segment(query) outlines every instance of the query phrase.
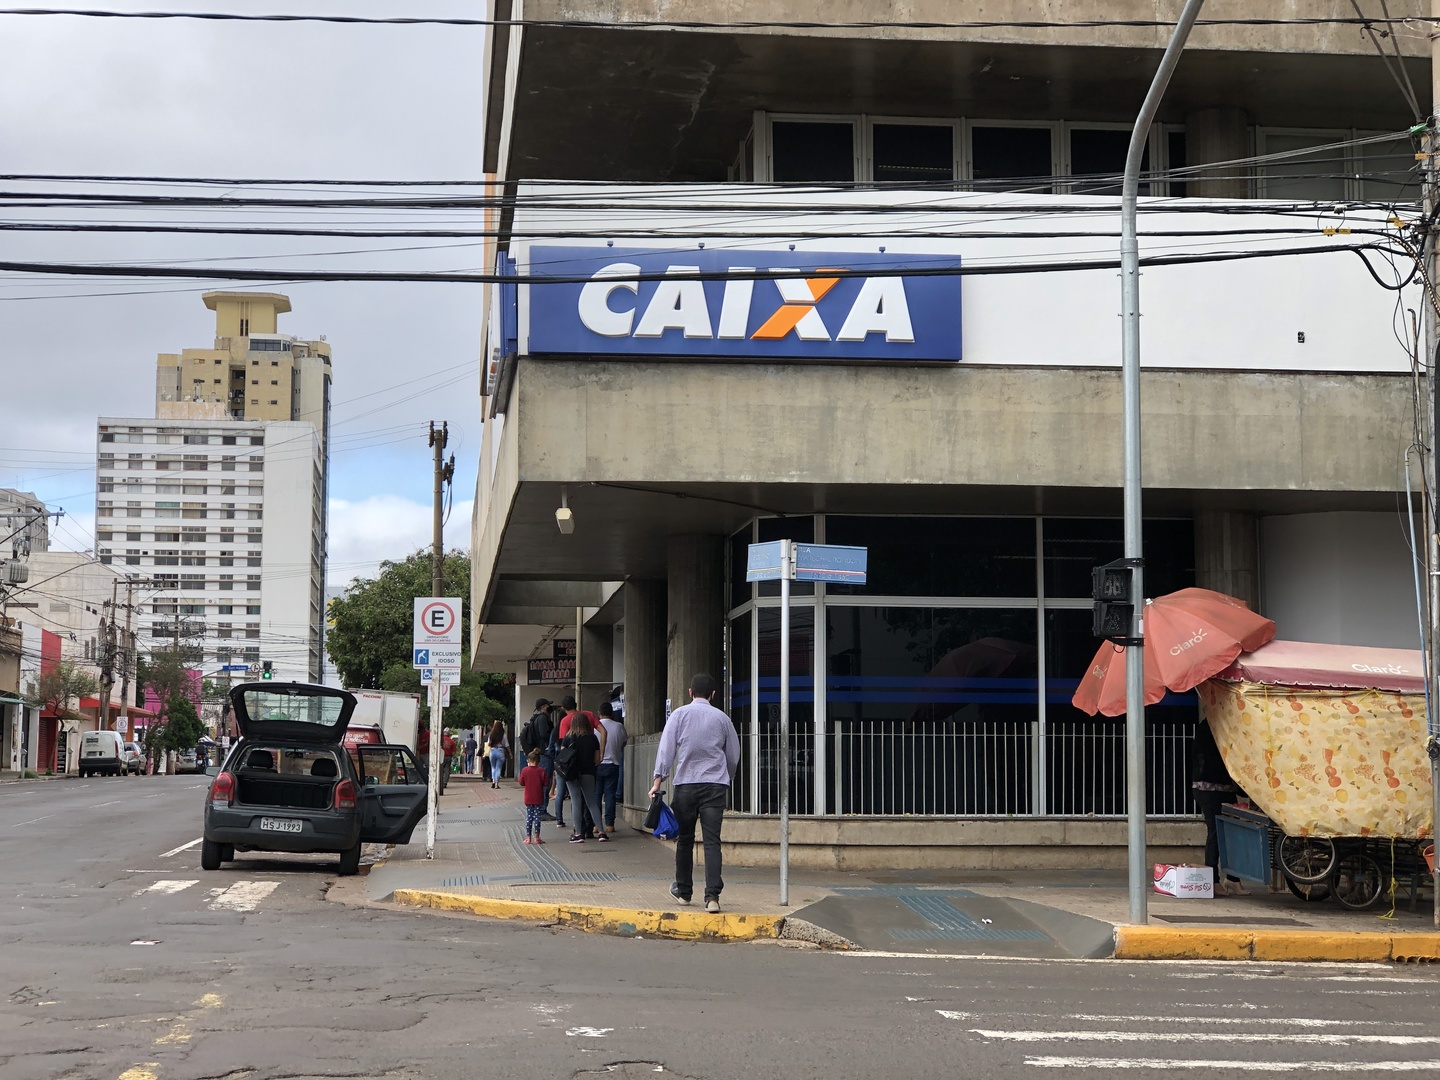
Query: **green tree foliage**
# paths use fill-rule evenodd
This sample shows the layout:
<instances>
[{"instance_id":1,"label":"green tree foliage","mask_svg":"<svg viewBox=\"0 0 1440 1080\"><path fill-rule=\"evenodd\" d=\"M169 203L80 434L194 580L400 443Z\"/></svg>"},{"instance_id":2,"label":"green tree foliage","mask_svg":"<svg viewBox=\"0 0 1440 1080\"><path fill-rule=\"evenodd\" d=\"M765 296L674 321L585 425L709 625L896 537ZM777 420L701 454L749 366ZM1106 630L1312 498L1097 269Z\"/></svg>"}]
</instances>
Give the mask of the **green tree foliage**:
<instances>
[{"instance_id":1,"label":"green tree foliage","mask_svg":"<svg viewBox=\"0 0 1440 1080\"><path fill-rule=\"evenodd\" d=\"M204 733L204 728L194 705L188 698L180 696L171 703L161 739L162 748L168 750L187 750L195 747Z\"/></svg>"},{"instance_id":2,"label":"green tree foliage","mask_svg":"<svg viewBox=\"0 0 1440 1080\"><path fill-rule=\"evenodd\" d=\"M26 698L28 703L58 716L70 719L81 718L76 708L81 697L97 694L99 687L98 680L80 665L68 660L61 660L48 672L42 674L37 683L30 684Z\"/></svg>"},{"instance_id":3,"label":"green tree foliage","mask_svg":"<svg viewBox=\"0 0 1440 1080\"><path fill-rule=\"evenodd\" d=\"M326 640L327 651L346 687L418 694L422 695L422 717L428 721L427 695L411 662L414 598L432 596L432 564L429 549L423 549L400 561L384 561L376 578L356 580L345 597L332 601L329 608L330 624ZM445 711L444 725L452 729L491 724L498 719L508 723L513 713L513 678L509 675L474 672L463 658L461 684L451 689L451 707ZM453 550L445 555L443 570L443 593L464 598L462 617L462 658L469 656L469 609L470 565L467 553Z\"/></svg>"}]
</instances>

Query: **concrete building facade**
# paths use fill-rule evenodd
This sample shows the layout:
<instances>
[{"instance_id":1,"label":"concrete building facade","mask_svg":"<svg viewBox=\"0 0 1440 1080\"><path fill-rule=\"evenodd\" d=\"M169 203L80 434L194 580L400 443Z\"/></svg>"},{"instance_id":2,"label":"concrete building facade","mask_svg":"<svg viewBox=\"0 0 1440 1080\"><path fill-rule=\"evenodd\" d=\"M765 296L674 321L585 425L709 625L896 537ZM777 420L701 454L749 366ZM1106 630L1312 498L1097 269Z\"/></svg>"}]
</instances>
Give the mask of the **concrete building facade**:
<instances>
[{"instance_id":1,"label":"concrete building facade","mask_svg":"<svg viewBox=\"0 0 1440 1080\"><path fill-rule=\"evenodd\" d=\"M593 708L622 671L633 748L629 801L640 802L655 736L694 670L720 672L745 751L726 837L759 846L772 839L780 770L788 770L797 859L860 867L893 861L1000 866L1046 858L1049 865L1124 864L1124 722L1081 715L1068 700L1097 643L1089 635L1089 568L1121 555L1118 186L1131 124L1180 5L1115 2L1087 7L1087 26L1034 25L1031 4L987 5L984 23L957 24L953 4L848 4L833 26L800 29L782 3L697 4L540 2L494 6L527 24L497 28L488 55L486 157L505 193L497 268L517 281L492 292L473 552L474 663L529 679L563 676ZM1411 647L1416 640L1414 565L1405 543L1406 458L1415 430L1412 361L1394 312L1419 305L1403 244L1419 191L1409 107L1344 3L1287 4L1280 25L1246 26L1218 7L1194 34L1150 138L1141 211L1144 441L1147 593L1199 584L1243 597L1294 638ZM778 759L779 622L775 590L743 581L746 545L784 537L869 548L868 584L797 588L791 635L791 757ZM1195 701L1178 694L1150 710L1150 809L1157 852L1194 841L1187 768ZM1396 36L1413 85L1429 86L1428 41ZM557 686L521 687L521 713ZM573 532L555 528L560 506L573 512Z\"/></svg>"},{"instance_id":2,"label":"concrete building facade","mask_svg":"<svg viewBox=\"0 0 1440 1080\"><path fill-rule=\"evenodd\" d=\"M206 293L205 302L216 314L216 347L158 356L156 418L99 418L96 528L99 560L152 581L136 618L141 650L178 641L199 648L206 673L234 664L270 665L276 678L319 681L323 668L323 595L327 542L328 450L331 370L328 344L278 334L277 315L291 310L287 297L260 293Z\"/></svg>"}]
</instances>

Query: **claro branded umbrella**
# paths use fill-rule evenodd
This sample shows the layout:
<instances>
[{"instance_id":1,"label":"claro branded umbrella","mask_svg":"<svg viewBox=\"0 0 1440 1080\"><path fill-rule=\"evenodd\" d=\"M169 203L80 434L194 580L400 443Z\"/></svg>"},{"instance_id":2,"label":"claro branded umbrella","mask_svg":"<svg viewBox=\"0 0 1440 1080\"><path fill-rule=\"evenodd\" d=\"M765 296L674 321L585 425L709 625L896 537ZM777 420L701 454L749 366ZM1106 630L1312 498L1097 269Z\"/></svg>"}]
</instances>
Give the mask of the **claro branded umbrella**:
<instances>
[{"instance_id":1,"label":"claro branded umbrella","mask_svg":"<svg viewBox=\"0 0 1440 1080\"><path fill-rule=\"evenodd\" d=\"M1276 629L1274 622L1251 611L1242 600L1212 590L1189 588L1145 601L1143 651L1145 671L1144 701L1147 706L1161 700L1167 691L1186 692L1228 667L1243 652L1248 652L1273 639ZM1085 672L1071 702L1087 714L1122 715L1126 710L1125 648L1106 641Z\"/></svg>"}]
</instances>

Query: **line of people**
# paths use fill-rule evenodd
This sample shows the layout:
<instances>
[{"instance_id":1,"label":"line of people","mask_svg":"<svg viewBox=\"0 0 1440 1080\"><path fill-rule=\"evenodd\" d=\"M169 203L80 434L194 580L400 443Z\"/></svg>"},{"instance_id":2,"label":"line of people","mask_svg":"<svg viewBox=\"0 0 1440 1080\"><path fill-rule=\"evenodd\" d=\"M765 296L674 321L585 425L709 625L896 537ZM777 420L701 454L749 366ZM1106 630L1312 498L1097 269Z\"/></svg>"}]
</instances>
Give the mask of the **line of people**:
<instances>
[{"instance_id":1,"label":"line of people","mask_svg":"<svg viewBox=\"0 0 1440 1080\"><path fill-rule=\"evenodd\" d=\"M541 821L555 821L557 828L567 828L564 808L567 797L571 803L571 843L583 843L588 839L608 843L616 820L617 804L623 800L623 762L628 733L609 702L601 704L598 715L579 708L574 696L565 696L560 703L562 714L557 722L552 717L553 702L542 697L516 739L529 765L521 771L520 782L525 789L527 815L525 843L544 843L540 835ZM554 815L547 809L553 797Z\"/></svg>"}]
</instances>

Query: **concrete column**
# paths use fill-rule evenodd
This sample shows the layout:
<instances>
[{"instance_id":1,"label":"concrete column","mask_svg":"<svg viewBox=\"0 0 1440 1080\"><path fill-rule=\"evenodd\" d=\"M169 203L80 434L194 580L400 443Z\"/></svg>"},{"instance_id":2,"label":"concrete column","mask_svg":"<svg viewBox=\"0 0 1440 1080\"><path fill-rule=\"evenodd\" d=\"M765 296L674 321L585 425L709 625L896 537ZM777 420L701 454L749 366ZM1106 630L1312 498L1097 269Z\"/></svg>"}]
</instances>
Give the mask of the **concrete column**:
<instances>
[{"instance_id":1,"label":"concrete column","mask_svg":"<svg viewBox=\"0 0 1440 1080\"><path fill-rule=\"evenodd\" d=\"M1249 119L1243 109L1218 107L1195 110L1185 115L1187 167L1244 158L1250 156ZM1233 199L1249 197L1249 182L1244 170L1232 168L1222 170L1223 176L1212 179L1193 178L1188 181L1188 195L1196 197Z\"/></svg>"},{"instance_id":2,"label":"concrete column","mask_svg":"<svg viewBox=\"0 0 1440 1080\"><path fill-rule=\"evenodd\" d=\"M602 702L607 701L613 672L613 627L609 625L583 626L580 643L580 665L579 677L581 684L580 707L595 713Z\"/></svg>"},{"instance_id":3,"label":"concrete column","mask_svg":"<svg viewBox=\"0 0 1440 1080\"><path fill-rule=\"evenodd\" d=\"M657 733L663 728L667 658L666 641L666 586L664 582L631 580L624 585L625 623L625 720L628 733L633 736Z\"/></svg>"},{"instance_id":4,"label":"concrete column","mask_svg":"<svg viewBox=\"0 0 1440 1080\"><path fill-rule=\"evenodd\" d=\"M1260 598L1258 565L1259 546L1258 533L1258 517L1250 513L1227 511L1202 511L1195 516L1194 525L1197 585L1242 599L1258 612Z\"/></svg>"},{"instance_id":5,"label":"concrete column","mask_svg":"<svg viewBox=\"0 0 1440 1080\"><path fill-rule=\"evenodd\" d=\"M687 690L692 675L704 671L720 680L723 654L724 592L724 538L720 536L689 534L669 537L667 553L667 579L668 613L667 624L668 670L666 694L677 708L688 699Z\"/></svg>"}]
</instances>

